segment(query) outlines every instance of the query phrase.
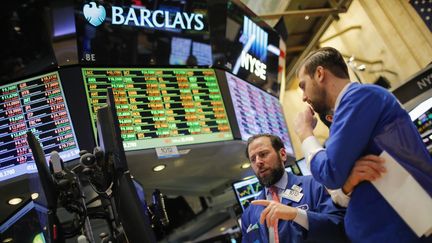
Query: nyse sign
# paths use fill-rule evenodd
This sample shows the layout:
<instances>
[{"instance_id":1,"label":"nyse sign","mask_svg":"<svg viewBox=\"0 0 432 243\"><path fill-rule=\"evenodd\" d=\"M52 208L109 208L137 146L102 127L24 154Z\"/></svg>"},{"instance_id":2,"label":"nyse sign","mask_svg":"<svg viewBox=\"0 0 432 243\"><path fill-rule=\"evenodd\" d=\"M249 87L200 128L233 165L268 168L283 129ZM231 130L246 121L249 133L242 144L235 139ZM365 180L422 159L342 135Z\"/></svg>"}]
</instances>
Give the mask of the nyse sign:
<instances>
[{"instance_id":1,"label":"nyse sign","mask_svg":"<svg viewBox=\"0 0 432 243\"><path fill-rule=\"evenodd\" d=\"M401 86L392 92L399 100L403 104L420 95L432 89L432 65L430 65L425 68L416 74L407 81Z\"/></svg>"},{"instance_id":2,"label":"nyse sign","mask_svg":"<svg viewBox=\"0 0 432 243\"><path fill-rule=\"evenodd\" d=\"M267 66L258 59L254 57L248 53L242 51L241 56L241 67L244 68L250 72L254 74L264 80L266 79L266 70Z\"/></svg>"}]
</instances>

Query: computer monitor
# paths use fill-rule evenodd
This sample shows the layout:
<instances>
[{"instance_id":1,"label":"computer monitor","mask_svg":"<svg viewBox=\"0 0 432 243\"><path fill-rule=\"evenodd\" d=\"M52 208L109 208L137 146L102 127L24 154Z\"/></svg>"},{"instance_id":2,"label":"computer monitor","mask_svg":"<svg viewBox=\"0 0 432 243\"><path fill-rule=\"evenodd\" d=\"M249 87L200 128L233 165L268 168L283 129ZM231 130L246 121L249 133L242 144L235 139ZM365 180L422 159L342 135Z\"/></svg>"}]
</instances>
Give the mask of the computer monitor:
<instances>
[{"instance_id":1,"label":"computer monitor","mask_svg":"<svg viewBox=\"0 0 432 243\"><path fill-rule=\"evenodd\" d=\"M193 68L186 69L172 68L82 68L83 76L92 121L95 122L96 111L105 104L107 86L112 88L116 102L116 109L120 125L124 148L128 151L170 146L175 146L224 141L228 141L233 139L222 96L214 70Z\"/></svg>"},{"instance_id":2,"label":"computer monitor","mask_svg":"<svg viewBox=\"0 0 432 243\"><path fill-rule=\"evenodd\" d=\"M294 151L289 134L287 123L286 123L282 106L278 98L248 82L229 73L225 72L227 82L232 103L233 104L236 122L240 131L241 139L246 141L253 135L261 133L266 133L273 134L280 137L283 142L290 161L294 162Z\"/></svg>"},{"instance_id":3,"label":"computer monitor","mask_svg":"<svg viewBox=\"0 0 432 243\"><path fill-rule=\"evenodd\" d=\"M248 206L249 206L251 201L255 200L261 192L263 188L263 187L259 182L257 177L253 176L246 179L232 183L232 188L234 191L237 201L239 204L243 212ZM288 172L293 172L292 168L291 167L287 167L284 169Z\"/></svg>"},{"instance_id":4,"label":"computer monitor","mask_svg":"<svg viewBox=\"0 0 432 243\"><path fill-rule=\"evenodd\" d=\"M36 172L36 168L33 162L26 139L26 131L29 130L36 136L42 145L43 153L48 155L54 150L58 152L64 162L79 158L79 150L77 141L62 86L59 74L58 72L50 72L34 76L1 86L0 87L0 181L7 180L24 174Z\"/></svg>"},{"instance_id":5,"label":"computer monitor","mask_svg":"<svg viewBox=\"0 0 432 243\"><path fill-rule=\"evenodd\" d=\"M100 108L97 112L97 124L99 141L99 145L105 153L105 167L109 166L113 166L114 170L113 175L113 195L115 212L115 216L121 223L128 239L132 243L139 243L156 242L153 232L145 216L146 214L142 206L128 168L120 132L119 122L116 111L113 90L108 87L106 106Z\"/></svg>"},{"instance_id":6,"label":"computer monitor","mask_svg":"<svg viewBox=\"0 0 432 243\"><path fill-rule=\"evenodd\" d=\"M432 98L429 98L421 103L409 112L411 119L417 128L427 149L432 156Z\"/></svg>"}]
</instances>

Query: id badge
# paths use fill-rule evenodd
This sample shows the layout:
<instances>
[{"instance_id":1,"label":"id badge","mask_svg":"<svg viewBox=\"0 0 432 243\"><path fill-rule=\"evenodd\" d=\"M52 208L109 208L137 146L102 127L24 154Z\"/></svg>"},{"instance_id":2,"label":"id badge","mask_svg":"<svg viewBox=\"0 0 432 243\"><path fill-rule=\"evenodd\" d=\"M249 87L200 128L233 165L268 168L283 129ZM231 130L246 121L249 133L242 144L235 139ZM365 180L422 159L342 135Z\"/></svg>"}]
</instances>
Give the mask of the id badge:
<instances>
[{"instance_id":1,"label":"id badge","mask_svg":"<svg viewBox=\"0 0 432 243\"><path fill-rule=\"evenodd\" d=\"M282 194L281 196L287 199L298 203L302 198L304 194L300 192L294 190L288 189L286 189Z\"/></svg>"},{"instance_id":2,"label":"id badge","mask_svg":"<svg viewBox=\"0 0 432 243\"><path fill-rule=\"evenodd\" d=\"M293 190L297 191L298 192L302 192L302 188L299 186L294 184L291 188Z\"/></svg>"}]
</instances>

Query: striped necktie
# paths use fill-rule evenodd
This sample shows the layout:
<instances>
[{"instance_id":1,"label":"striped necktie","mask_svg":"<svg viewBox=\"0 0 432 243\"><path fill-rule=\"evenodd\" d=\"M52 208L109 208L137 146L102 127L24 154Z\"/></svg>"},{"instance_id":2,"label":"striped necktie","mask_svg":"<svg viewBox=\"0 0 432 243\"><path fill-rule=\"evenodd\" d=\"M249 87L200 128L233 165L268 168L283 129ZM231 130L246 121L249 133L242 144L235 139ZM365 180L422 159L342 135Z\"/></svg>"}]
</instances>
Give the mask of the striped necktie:
<instances>
[{"instance_id":1,"label":"striped necktie","mask_svg":"<svg viewBox=\"0 0 432 243\"><path fill-rule=\"evenodd\" d=\"M275 186L271 186L269 189L270 192L272 196L272 200L277 202L281 202L280 201L278 194L278 188ZM274 243L279 243L278 230L278 219L273 226L274 236Z\"/></svg>"}]
</instances>

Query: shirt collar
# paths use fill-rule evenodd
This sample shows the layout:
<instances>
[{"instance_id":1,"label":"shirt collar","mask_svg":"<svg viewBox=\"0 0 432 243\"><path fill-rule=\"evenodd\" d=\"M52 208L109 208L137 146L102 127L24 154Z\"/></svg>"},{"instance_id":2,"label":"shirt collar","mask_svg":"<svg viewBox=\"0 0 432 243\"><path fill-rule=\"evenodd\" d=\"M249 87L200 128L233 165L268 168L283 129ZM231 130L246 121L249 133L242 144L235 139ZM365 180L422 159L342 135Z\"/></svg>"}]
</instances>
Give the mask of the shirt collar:
<instances>
[{"instance_id":1,"label":"shirt collar","mask_svg":"<svg viewBox=\"0 0 432 243\"><path fill-rule=\"evenodd\" d=\"M341 91L338 96L336 100L334 110L334 115L336 112L336 110L339 105L342 98L347 91L348 87L354 83L355 82L349 82L351 83L347 83Z\"/></svg>"},{"instance_id":2,"label":"shirt collar","mask_svg":"<svg viewBox=\"0 0 432 243\"><path fill-rule=\"evenodd\" d=\"M286 188L288 181L288 174L289 173L285 172L279 181L274 184L273 186L277 187L279 191L284 190ZM269 194L269 189L266 187L265 186L266 195Z\"/></svg>"}]
</instances>

